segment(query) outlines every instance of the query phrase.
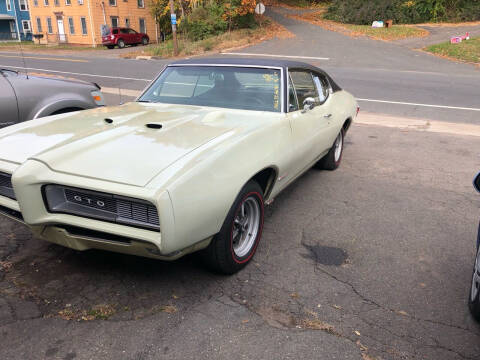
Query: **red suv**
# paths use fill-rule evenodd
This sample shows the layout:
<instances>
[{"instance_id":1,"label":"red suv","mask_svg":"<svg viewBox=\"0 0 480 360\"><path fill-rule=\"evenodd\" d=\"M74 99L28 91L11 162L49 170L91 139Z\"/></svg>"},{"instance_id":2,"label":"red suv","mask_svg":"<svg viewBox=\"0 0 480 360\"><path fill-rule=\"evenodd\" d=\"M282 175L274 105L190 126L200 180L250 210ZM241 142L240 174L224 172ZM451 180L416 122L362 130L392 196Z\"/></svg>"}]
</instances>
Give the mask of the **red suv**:
<instances>
[{"instance_id":1,"label":"red suv","mask_svg":"<svg viewBox=\"0 0 480 360\"><path fill-rule=\"evenodd\" d=\"M107 48L112 49L116 44L119 48L123 48L127 45L135 45L140 44L147 45L149 42L149 38L147 34L143 33L139 33L132 29L128 28L121 28L115 27L110 29L107 33L102 36L102 45L107 46Z\"/></svg>"}]
</instances>

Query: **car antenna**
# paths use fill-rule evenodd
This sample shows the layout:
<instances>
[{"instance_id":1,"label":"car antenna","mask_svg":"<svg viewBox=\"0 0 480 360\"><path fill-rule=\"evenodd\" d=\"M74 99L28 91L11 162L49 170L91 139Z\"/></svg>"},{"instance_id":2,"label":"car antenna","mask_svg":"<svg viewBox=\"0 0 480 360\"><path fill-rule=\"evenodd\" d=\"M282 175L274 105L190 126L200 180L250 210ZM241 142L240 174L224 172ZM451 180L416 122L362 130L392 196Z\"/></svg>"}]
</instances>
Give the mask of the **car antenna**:
<instances>
[{"instance_id":1,"label":"car antenna","mask_svg":"<svg viewBox=\"0 0 480 360\"><path fill-rule=\"evenodd\" d=\"M26 77L27 79L29 78L28 75L28 71L26 65L25 56L24 58L23 48L20 40L19 44L21 56L24 68L24 72L26 73Z\"/></svg>"}]
</instances>

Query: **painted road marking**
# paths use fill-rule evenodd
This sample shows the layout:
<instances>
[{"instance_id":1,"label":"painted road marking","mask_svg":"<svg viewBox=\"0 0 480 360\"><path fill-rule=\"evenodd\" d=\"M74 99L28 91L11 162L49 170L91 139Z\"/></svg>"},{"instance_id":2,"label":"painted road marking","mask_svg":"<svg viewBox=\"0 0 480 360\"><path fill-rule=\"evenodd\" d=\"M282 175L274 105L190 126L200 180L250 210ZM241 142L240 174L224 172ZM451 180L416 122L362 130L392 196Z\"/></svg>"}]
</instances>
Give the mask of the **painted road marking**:
<instances>
[{"instance_id":1,"label":"painted road marking","mask_svg":"<svg viewBox=\"0 0 480 360\"><path fill-rule=\"evenodd\" d=\"M353 124L369 125L396 128L404 130L421 131L428 132L441 133L455 135L463 135L480 137L480 125L461 123L456 123L440 121L434 121L426 119L414 119L374 113L364 112L360 112Z\"/></svg>"},{"instance_id":2,"label":"painted road marking","mask_svg":"<svg viewBox=\"0 0 480 360\"><path fill-rule=\"evenodd\" d=\"M358 101L371 102L381 103L394 104L402 105L415 106L424 107L439 108L448 109L459 110L476 111L480 111L480 108L461 107L453 106L440 105L426 104L417 103L401 102L384 100L368 99L357 98L356 100Z\"/></svg>"},{"instance_id":3,"label":"painted road marking","mask_svg":"<svg viewBox=\"0 0 480 360\"><path fill-rule=\"evenodd\" d=\"M88 60L72 59L62 58L42 57L31 56L11 55L6 55L0 54L0 57L13 58L35 59L38 60L51 60L58 61L77 62L81 62L85 63L89 62Z\"/></svg>"},{"instance_id":4,"label":"painted road marking","mask_svg":"<svg viewBox=\"0 0 480 360\"><path fill-rule=\"evenodd\" d=\"M318 57L298 56L279 55L267 54L247 53L226 52L220 53L222 55L231 55L252 56L259 56L268 57L289 58L304 59L325 60L330 60L330 58Z\"/></svg>"},{"instance_id":5,"label":"painted road marking","mask_svg":"<svg viewBox=\"0 0 480 360\"><path fill-rule=\"evenodd\" d=\"M49 72L56 73L72 75L84 76L91 77L107 78L125 80L140 81L149 82L152 80L150 79L132 78L126 77L122 77L110 76L94 74L81 73L69 72L53 70L25 67L14 66L8 65L0 65L0 68L6 68L23 69L37 71Z\"/></svg>"}]
</instances>

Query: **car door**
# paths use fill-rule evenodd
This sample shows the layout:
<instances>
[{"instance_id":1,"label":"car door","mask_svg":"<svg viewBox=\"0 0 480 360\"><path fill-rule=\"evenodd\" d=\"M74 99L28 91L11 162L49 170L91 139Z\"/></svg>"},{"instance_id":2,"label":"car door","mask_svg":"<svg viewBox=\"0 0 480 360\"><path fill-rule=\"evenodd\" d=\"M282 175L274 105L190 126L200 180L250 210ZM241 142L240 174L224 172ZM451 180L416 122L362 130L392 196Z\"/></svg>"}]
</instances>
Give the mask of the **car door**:
<instances>
[{"instance_id":1,"label":"car door","mask_svg":"<svg viewBox=\"0 0 480 360\"><path fill-rule=\"evenodd\" d=\"M18 107L16 95L14 90L11 84L8 80L8 76L17 76L15 72L7 70L2 70L0 73L0 107L1 111L0 124L0 128L17 123L18 121Z\"/></svg>"},{"instance_id":2,"label":"car door","mask_svg":"<svg viewBox=\"0 0 480 360\"><path fill-rule=\"evenodd\" d=\"M322 154L327 143L326 137L328 130L328 108L322 107L319 94L311 72L304 70L289 70L289 96L288 115L292 130L292 136L293 150L296 160L296 164L292 176L296 176L311 166Z\"/></svg>"},{"instance_id":3,"label":"car door","mask_svg":"<svg viewBox=\"0 0 480 360\"><path fill-rule=\"evenodd\" d=\"M132 29L128 29L128 31L132 39L132 43L140 43L141 41L140 35L134 30Z\"/></svg>"},{"instance_id":4,"label":"car door","mask_svg":"<svg viewBox=\"0 0 480 360\"><path fill-rule=\"evenodd\" d=\"M132 44L132 41L131 36L128 31L128 29L126 29L122 28L121 30L120 28L120 37L124 40L125 44Z\"/></svg>"}]
</instances>

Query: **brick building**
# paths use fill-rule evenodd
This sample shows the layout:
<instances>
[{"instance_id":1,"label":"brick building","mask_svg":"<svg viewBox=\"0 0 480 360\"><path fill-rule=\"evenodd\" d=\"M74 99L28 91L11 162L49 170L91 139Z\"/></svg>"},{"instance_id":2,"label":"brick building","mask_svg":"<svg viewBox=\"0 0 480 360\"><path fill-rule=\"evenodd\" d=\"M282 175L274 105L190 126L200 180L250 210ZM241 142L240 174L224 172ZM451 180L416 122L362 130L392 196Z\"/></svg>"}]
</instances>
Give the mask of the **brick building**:
<instances>
[{"instance_id":1,"label":"brick building","mask_svg":"<svg viewBox=\"0 0 480 360\"><path fill-rule=\"evenodd\" d=\"M102 24L112 27L129 27L139 32L146 32L153 42L156 38L156 29L155 22L148 9L147 0L30 0L30 15L34 34L43 34L42 43L63 43L78 44L101 45Z\"/></svg>"}]
</instances>

